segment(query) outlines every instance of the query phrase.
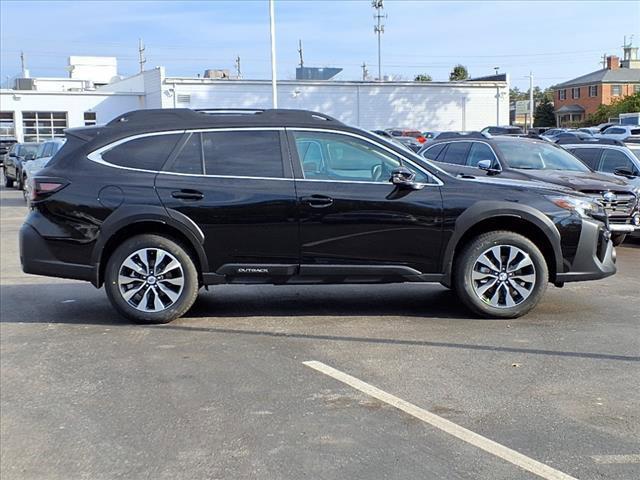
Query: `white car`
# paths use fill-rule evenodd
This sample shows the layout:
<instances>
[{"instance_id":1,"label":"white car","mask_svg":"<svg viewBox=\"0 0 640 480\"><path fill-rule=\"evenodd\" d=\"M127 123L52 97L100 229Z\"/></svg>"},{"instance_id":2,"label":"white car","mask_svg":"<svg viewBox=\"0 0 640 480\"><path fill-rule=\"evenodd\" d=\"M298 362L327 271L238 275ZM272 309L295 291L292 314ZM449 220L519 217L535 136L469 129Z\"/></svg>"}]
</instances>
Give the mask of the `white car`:
<instances>
[{"instance_id":1,"label":"white car","mask_svg":"<svg viewBox=\"0 0 640 480\"><path fill-rule=\"evenodd\" d=\"M614 125L616 126L611 126L606 129L599 135L596 136L599 138L607 138L621 141L625 142L631 139L636 139L640 140L640 125Z\"/></svg>"},{"instance_id":2,"label":"white car","mask_svg":"<svg viewBox=\"0 0 640 480\"><path fill-rule=\"evenodd\" d=\"M24 163L22 171L23 176L22 181L24 197L27 201L30 197L31 183L29 180L40 170L46 166L47 164L66 142L66 139L53 139L45 142L40 145L35 159Z\"/></svg>"}]
</instances>

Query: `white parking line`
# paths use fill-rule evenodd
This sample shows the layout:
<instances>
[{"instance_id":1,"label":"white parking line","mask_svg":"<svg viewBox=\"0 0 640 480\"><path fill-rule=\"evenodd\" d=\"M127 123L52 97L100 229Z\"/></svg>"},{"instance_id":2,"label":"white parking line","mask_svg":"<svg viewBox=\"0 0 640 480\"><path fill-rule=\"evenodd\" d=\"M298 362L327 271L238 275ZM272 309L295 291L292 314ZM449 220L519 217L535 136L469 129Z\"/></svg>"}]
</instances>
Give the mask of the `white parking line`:
<instances>
[{"instance_id":1,"label":"white parking line","mask_svg":"<svg viewBox=\"0 0 640 480\"><path fill-rule=\"evenodd\" d=\"M576 480L575 478L502 445L421 408L373 386L367 383L318 361L305 361L303 364L352 387L368 395L392 406L422 421L472 445L511 463L542 478L549 480Z\"/></svg>"},{"instance_id":2,"label":"white parking line","mask_svg":"<svg viewBox=\"0 0 640 480\"><path fill-rule=\"evenodd\" d=\"M595 463L602 464L636 464L640 463L640 454L629 454L625 455L601 455L591 456Z\"/></svg>"}]
</instances>

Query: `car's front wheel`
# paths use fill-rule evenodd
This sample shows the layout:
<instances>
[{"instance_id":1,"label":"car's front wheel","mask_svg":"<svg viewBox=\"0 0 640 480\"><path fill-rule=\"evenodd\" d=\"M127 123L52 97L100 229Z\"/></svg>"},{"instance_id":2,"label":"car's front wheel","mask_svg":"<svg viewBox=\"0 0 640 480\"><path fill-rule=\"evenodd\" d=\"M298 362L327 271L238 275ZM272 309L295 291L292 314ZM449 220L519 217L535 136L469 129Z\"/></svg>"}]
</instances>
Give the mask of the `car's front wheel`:
<instances>
[{"instance_id":1,"label":"car's front wheel","mask_svg":"<svg viewBox=\"0 0 640 480\"><path fill-rule=\"evenodd\" d=\"M458 296L469 309L483 317L504 318L514 318L526 314L536 305L544 293L548 282L548 268L544 257L536 245L524 236L508 231L496 231L480 235L465 245L455 261L453 283Z\"/></svg>"},{"instance_id":2,"label":"car's front wheel","mask_svg":"<svg viewBox=\"0 0 640 480\"><path fill-rule=\"evenodd\" d=\"M131 320L141 323L167 323L181 316L191 308L197 296L199 286L197 270L193 260L184 246L169 238L160 235L146 234L133 237L122 243L109 258L105 272L105 289L112 304L120 314Z\"/></svg>"},{"instance_id":3,"label":"car's front wheel","mask_svg":"<svg viewBox=\"0 0 640 480\"><path fill-rule=\"evenodd\" d=\"M618 234L611 235L611 240L613 245L616 246L620 246L625 240L627 235L623 233L624 234Z\"/></svg>"}]
</instances>

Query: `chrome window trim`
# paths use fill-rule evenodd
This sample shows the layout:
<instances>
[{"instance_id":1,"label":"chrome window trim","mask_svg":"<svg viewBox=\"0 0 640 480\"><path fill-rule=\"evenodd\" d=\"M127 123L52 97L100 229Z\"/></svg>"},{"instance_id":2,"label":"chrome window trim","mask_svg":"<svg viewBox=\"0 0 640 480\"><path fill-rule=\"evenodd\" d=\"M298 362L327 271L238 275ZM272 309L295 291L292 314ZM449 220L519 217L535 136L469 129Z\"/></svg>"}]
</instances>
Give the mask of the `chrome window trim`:
<instances>
[{"instance_id":1,"label":"chrome window trim","mask_svg":"<svg viewBox=\"0 0 640 480\"><path fill-rule=\"evenodd\" d=\"M103 153L120 145L136 139L163 135L176 134L184 135L186 133L201 133L221 131L285 131L284 127L225 127L221 128L195 129L187 129L156 132L148 132L127 137L121 139L111 143L89 153L86 157L91 161L109 167L119 169L146 173L185 176L218 178L272 180L281 180L290 181L294 180L293 178L275 177L243 176L238 176L202 174L195 174L172 172L168 172L160 170L150 170L118 165L105 161L102 157Z\"/></svg>"},{"instance_id":2,"label":"chrome window trim","mask_svg":"<svg viewBox=\"0 0 640 480\"><path fill-rule=\"evenodd\" d=\"M442 141L432 145L425 148L423 152L426 153L430 149L438 145L447 145L453 143L465 141L469 142L478 143L482 143L488 146L491 150L499 167L499 171L502 172L503 170L500 160L495 150L488 142L482 140L474 139L454 139L446 141ZM473 168L479 169L478 167L470 166L465 164L463 165L440 162L446 164L460 167ZM424 159L431 162L435 160Z\"/></svg>"},{"instance_id":3,"label":"chrome window trim","mask_svg":"<svg viewBox=\"0 0 640 480\"><path fill-rule=\"evenodd\" d=\"M399 158L423 173L428 177L436 181L433 183L426 183L420 185L431 186L443 186L444 184L441 179L429 171L418 165L405 156L386 146L381 144L376 141L355 133L342 130L338 130L325 128L297 127L288 127L286 131L312 131L339 134L353 137L369 143ZM336 180L304 179L298 180L307 181L336 182L337 183L360 183L381 185L385 185L385 182L350 181L348 180ZM435 169L447 175L447 173L438 167L428 162L427 163Z\"/></svg>"}]
</instances>

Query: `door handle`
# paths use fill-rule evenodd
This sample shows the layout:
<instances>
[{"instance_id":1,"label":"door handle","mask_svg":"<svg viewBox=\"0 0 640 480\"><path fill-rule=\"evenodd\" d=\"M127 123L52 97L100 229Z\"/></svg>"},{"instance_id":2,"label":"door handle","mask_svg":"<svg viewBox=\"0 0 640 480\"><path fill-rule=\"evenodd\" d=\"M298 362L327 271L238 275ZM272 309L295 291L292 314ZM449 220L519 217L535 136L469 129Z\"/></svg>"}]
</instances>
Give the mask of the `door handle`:
<instances>
[{"instance_id":1,"label":"door handle","mask_svg":"<svg viewBox=\"0 0 640 480\"><path fill-rule=\"evenodd\" d=\"M204 194L202 192L195 190L185 189L183 190L175 191L170 194L173 198L185 200L200 200L204 198Z\"/></svg>"},{"instance_id":2,"label":"door handle","mask_svg":"<svg viewBox=\"0 0 640 480\"><path fill-rule=\"evenodd\" d=\"M330 206L333 204L334 200L330 197L322 195L313 195L309 196L300 198L302 202L306 203L310 206L314 208L325 208Z\"/></svg>"}]
</instances>

